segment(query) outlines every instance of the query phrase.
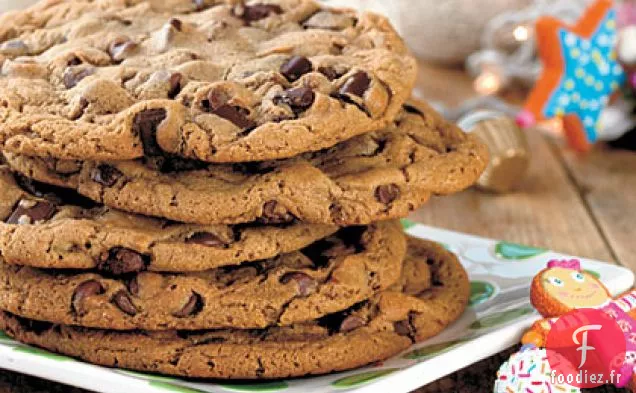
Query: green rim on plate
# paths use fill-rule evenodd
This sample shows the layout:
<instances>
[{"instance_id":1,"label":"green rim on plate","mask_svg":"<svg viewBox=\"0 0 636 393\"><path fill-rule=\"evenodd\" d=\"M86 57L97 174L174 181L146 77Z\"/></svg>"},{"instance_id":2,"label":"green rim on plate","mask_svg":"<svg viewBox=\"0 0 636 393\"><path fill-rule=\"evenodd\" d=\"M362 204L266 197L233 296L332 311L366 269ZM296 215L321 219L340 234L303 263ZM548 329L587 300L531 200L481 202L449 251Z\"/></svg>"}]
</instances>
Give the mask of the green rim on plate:
<instances>
[{"instance_id":1,"label":"green rim on plate","mask_svg":"<svg viewBox=\"0 0 636 393\"><path fill-rule=\"evenodd\" d=\"M523 307L525 308L513 309L495 313L484 317L477 320L470 325L470 329L488 329L500 326L508 323L525 316L532 314L535 310L530 307Z\"/></svg>"},{"instance_id":2,"label":"green rim on plate","mask_svg":"<svg viewBox=\"0 0 636 393\"><path fill-rule=\"evenodd\" d=\"M495 286L489 282L483 281L473 281L470 283L471 293L469 301L469 306L475 306L484 303L489 300L494 296L495 292Z\"/></svg>"},{"instance_id":3,"label":"green rim on plate","mask_svg":"<svg viewBox=\"0 0 636 393\"><path fill-rule=\"evenodd\" d=\"M399 370L397 369L393 368L389 369L363 372L346 377L340 379L332 382L332 386L341 389L345 389L359 386L368 383L377 379L388 375Z\"/></svg>"},{"instance_id":4,"label":"green rim on plate","mask_svg":"<svg viewBox=\"0 0 636 393\"><path fill-rule=\"evenodd\" d=\"M531 258L542 254L546 252L546 250L541 248L527 246L515 243L501 241L495 247L496 255L500 258L510 260L522 260Z\"/></svg>"},{"instance_id":5,"label":"green rim on plate","mask_svg":"<svg viewBox=\"0 0 636 393\"><path fill-rule=\"evenodd\" d=\"M48 351L33 347L29 346L18 346L13 348L13 351L37 356L53 360L60 361L74 361L76 360L68 356L60 355L56 354Z\"/></svg>"},{"instance_id":6,"label":"green rim on plate","mask_svg":"<svg viewBox=\"0 0 636 393\"><path fill-rule=\"evenodd\" d=\"M451 341L437 344L430 345L422 348L416 349L410 352L402 357L406 359L419 360L424 360L436 355L446 352L450 350L458 345L466 341L459 339Z\"/></svg>"},{"instance_id":7,"label":"green rim on plate","mask_svg":"<svg viewBox=\"0 0 636 393\"><path fill-rule=\"evenodd\" d=\"M401 219L400 221L404 230L407 230L417 225L416 223L408 219Z\"/></svg>"},{"instance_id":8,"label":"green rim on plate","mask_svg":"<svg viewBox=\"0 0 636 393\"><path fill-rule=\"evenodd\" d=\"M289 387L288 383L284 381L267 381L269 382L241 383L234 384L226 383L219 383L219 387L220 386L226 389L238 392L274 392L284 390Z\"/></svg>"},{"instance_id":9,"label":"green rim on plate","mask_svg":"<svg viewBox=\"0 0 636 393\"><path fill-rule=\"evenodd\" d=\"M149 385L155 388L172 392L181 393L204 393L204 391L176 385L166 382L154 380L148 381Z\"/></svg>"}]
</instances>

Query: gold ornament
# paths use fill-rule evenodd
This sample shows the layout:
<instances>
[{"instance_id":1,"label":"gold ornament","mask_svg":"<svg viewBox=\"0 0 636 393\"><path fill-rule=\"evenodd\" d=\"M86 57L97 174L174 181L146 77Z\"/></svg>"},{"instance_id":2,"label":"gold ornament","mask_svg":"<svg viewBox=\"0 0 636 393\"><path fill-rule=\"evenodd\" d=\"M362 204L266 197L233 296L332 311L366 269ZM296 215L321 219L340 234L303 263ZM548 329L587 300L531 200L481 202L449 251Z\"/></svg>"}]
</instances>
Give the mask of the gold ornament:
<instances>
[{"instance_id":1,"label":"gold ornament","mask_svg":"<svg viewBox=\"0 0 636 393\"><path fill-rule=\"evenodd\" d=\"M531 160L527 139L524 133L512 118L500 112L492 111L477 111L466 115L458 121L459 126L467 132L473 133L485 142L490 151L490 163L477 183L480 188L490 191L500 193L510 192L523 180L528 169Z\"/></svg>"}]
</instances>

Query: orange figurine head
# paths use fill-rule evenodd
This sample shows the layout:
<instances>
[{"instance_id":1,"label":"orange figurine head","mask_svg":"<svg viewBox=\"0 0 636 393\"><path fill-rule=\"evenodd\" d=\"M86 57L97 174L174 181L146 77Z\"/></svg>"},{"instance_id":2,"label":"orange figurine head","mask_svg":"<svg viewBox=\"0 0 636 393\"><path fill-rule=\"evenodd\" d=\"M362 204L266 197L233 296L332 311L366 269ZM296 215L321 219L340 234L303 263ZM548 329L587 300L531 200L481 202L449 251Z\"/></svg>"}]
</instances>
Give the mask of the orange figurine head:
<instances>
[{"instance_id":1,"label":"orange figurine head","mask_svg":"<svg viewBox=\"0 0 636 393\"><path fill-rule=\"evenodd\" d=\"M547 268L543 270L534 277L531 288L531 303L544 318L549 318L561 316L575 309L584 308L599 308L611 301L611 296L606 288L596 277L589 273L581 270L580 262L576 260L554 260L549 262Z\"/></svg>"}]
</instances>

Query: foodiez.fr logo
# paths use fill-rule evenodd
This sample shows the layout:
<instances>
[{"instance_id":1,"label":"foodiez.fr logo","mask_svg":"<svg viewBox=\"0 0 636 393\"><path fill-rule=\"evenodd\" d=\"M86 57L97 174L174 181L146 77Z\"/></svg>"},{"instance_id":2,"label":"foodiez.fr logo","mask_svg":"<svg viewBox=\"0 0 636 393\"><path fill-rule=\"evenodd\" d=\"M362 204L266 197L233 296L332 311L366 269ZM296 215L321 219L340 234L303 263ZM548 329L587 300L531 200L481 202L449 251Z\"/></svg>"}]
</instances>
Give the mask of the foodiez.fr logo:
<instances>
[{"instance_id":1,"label":"foodiez.fr logo","mask_svg":"<svg viewBox=\"0 0 636 393\"><path fill-rule=\"evenodd\" d=\"M626 374L626 367L632 367L625 362L626 348L625 334L615 320L602 311L593 309L580 309L571 312L559 318L552 327L546 341L547 358L551 368L551 383L560 384L566 383L579 388L592 388L607 384L618 384Z\"/></svg>"}]
</instances>

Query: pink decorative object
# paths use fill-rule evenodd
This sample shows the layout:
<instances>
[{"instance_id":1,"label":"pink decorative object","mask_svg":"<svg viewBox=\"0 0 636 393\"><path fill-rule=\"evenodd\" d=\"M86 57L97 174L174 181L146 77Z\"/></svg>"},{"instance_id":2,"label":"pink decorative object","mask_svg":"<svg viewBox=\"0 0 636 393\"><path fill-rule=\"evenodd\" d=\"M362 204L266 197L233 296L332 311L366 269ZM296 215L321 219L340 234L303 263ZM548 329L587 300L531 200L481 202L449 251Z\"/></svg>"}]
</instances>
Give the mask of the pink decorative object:
<instances>
[{"instance_id":1,"label":"pink decorative object","mask_svg":"<svg viewBox=\"0 0 636 393\"><path fill-rule=\"evenodd\" d=\"M534 115L530 111L526 110L522 110L516 117L516 123L522 128L526 128L534 126L536 123L536 119Z\"/></svg>"},{"instance_id":2,"label":"pink decorative object","mask_svg":"<svg viewBox=\"0 0 636 393\"><path fill-rule=\"evenodd\" d=\"M581 270L581 265L579 260L575 259L570 259L572 260L552 260L548 262L547 267L550 268L557 268L557 267L579 271Z\"/></svg>"},{"instance_id":3,"label":"pink decorative object","mask_svg":"<svg viewBox=\"0 0 636 393\"><path fill-rule=\"evenodd\" d=\"M619 4L617 8L617 19L619 27L623 27L632 25L636 25L636 1L626 0Z\"/></svg>"}]
</instances>

